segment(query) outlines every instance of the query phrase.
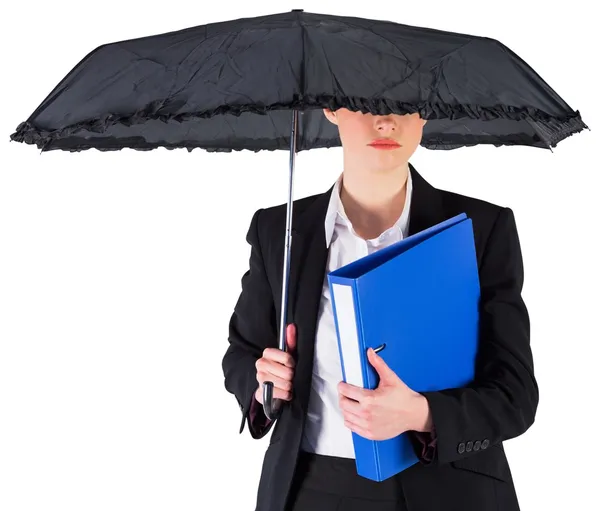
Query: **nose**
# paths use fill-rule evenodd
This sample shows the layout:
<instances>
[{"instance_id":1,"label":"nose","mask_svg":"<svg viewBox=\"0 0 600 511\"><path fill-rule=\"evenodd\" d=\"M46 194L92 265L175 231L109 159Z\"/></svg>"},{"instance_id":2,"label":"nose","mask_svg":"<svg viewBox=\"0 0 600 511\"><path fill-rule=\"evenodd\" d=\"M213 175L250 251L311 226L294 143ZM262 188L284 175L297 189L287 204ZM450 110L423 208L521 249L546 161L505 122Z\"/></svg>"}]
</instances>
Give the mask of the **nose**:
<instances>
[{"instance_id":1,"label":"nose","mask_svg":"<svg viewBox=\"0 0 600 511\"><path fill-rule=\"evenodd\" d=\"M375 122L375 126L378 131L395 131L397 128L395 121L391 115L383 115L379 116L375 116L376 121Z\"/></svg>"}]
</instances>

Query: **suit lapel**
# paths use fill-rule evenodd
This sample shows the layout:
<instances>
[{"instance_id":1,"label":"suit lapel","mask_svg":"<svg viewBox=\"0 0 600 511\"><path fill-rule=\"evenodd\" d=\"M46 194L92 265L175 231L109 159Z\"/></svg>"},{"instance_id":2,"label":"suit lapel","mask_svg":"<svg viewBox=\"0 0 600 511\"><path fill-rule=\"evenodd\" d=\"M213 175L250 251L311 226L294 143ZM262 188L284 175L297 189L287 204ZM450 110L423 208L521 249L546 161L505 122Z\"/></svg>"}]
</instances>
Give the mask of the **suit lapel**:
<instances>
[{"instance_id":1,"label":"suit lapel","mask_svg":"<svg viewBox=\"0 0 600 511\"><path fill-rule=\"evenodd\" d=\"M409 164L411 171L413 190L409 219L408 236L418 233L446 219L442 201L442 193L431 185Z\"/></svg>"},{"instance_id":2,"label":"suit lapel","mask_svg":"<svg viewBox=\"0 0 600 511\"><path fill-rule=\"evenodd\" d=\"M297 366L294 385L301 407L306 411L310 393L316 329L323 285L326 274L328 251L325 241L325 218L333 186L328 191L320 195L301 213L293 219L287 322L296 323L298 336L297 349ZM441 192L430 185L409 163L413 184L413 193L411 203L408 234L412 235L445 220Z\"/></svg>"},{"instance_id":3,"label":"suit lapel","mask_svg":"<svg viewBox=\"0 0 600 511\"><path fill-rule=\"evenodd\" d=\"M333 186L328 191L318 196L293 222L291 251L288 308L288 322L294 322L297 328L297 366L294 385L301 408L307 409L311 383L315 336L323 283L326 273L328 250L326 246L324 222Z\"/></svg>"}]
</instances>

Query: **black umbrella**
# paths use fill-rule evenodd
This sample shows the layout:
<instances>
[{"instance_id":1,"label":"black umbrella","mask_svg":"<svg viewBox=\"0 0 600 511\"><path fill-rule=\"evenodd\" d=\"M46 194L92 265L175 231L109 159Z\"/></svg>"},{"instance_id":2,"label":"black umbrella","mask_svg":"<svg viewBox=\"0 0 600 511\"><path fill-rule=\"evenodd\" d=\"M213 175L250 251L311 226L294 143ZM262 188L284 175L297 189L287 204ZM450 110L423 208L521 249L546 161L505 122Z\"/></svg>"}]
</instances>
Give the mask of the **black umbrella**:
<instances>
[{"instance_id":1,"label":"black umbrella","mask_svg":"<svg viewBox=\"0 0 600 511\"><path fill-rule=\"evenodd\" d=\"M293 11L285 13L209 24L183 30L103 45L88 54L58 85L27 120L20 124L10 139L35 145L43 151L58 149L67 151L172 148L200 148L211 151L290 149L290 161L279 349L286 350L285 335L295 153L304 150L341 145L337 128L324 117L322 108L353 110L377 115L415 113L426 119L421 146L432 149L449 149L480 144L530 146L550 149L565 138L587 127L578 114L525 62L504 45L494 39L397 24L392 22ZM280 402L272 401L272 385L265 385L265 413L272 419L278 415Z\"/></svg>"}]
</instances>

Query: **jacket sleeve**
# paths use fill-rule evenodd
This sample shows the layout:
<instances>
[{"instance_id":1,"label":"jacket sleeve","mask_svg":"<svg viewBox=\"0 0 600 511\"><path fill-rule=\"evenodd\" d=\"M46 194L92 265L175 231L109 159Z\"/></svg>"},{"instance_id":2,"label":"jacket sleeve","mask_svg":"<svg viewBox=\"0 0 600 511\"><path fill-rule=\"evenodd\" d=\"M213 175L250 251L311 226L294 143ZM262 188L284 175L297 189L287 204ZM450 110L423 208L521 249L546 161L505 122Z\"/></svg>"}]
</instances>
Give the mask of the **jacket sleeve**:
<instances>
[{"instance_id":1,"label":"jacket sleeve","mask_svg":"<svg viewBox=\"0 0 600 511\"><path fill-rule=\"evenodd\" d=\"M272 293L265 269L260 246L258 225L262 208L254 213L246 238L250 246L249 268L242 277L241 282L242 289L229 322L228 347L222 361L226 390L235 396L242 414L242 420L239 432L242 433L246 420L250 418L249 414L258 384L256 377L256 362L262 355L265 348L269 346L277 346L277 334L275 308ZM253 408L253 421L248 420L250 433L253 438L261 438L266 435L272 425L267 419L261 406Z\"/></svg>"},{"instance_id":2,"label":"jacket sleeve","mask_svg":"<svg viewBox=\"0 0 600 511\"><path fill-rule=\"evenodd\" d=\"M479 341L474 380L468 386L437 391L421 392L428 400L436 436L435 456L430 460L420 459L423 464L440 464L455 461L474 454L493 445L522 434L534 423L539 398L538 387L534 374L533 358L530 346L530 328L528 312L521 295L524 277L523 262L515 220L512 209L502 208L497 217L482 254L479 271L481 293L479 311Z\"/></svg>"}]
</instances>

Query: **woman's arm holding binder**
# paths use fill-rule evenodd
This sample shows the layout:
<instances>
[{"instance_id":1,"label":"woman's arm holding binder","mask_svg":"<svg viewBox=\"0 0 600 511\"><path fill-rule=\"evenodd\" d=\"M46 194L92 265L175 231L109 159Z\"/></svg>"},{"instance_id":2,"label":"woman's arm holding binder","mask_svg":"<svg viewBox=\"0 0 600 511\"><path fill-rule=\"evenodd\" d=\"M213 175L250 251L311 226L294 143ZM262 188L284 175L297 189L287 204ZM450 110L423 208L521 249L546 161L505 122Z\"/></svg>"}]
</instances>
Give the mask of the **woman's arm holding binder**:
<instances>
[{"instance_id":1,"label":"woman's arm holding binder","mask_svg":"<svg viewBox=\"0 0 600 511\"><path fill-rule=\"evenodd\" d=\"M263 438L273 425L266 417L261 405L252 407L252 415L249 414L256 390L258 385L256 363L263 355L265 348L276 345L277 333L274 304L272 294L265 270L259 243L258 222L261 210L254 212L246 238L251 247L249 268L242 278L242 289L229 323L229 346L223 358L222 364L225 380L225 389L236 397L242 413L241 433L247 418L250 432L253 438Z\"/></svg>"},{"instance_id":2,"label":"woman's arm holding binder","mask_svg":"<svg viewBox=\"0 0 600 511\"><path fill-rule=\"evenodd\" d=\"M539 397L538 387L534 374L533 358L530 343L530 328L528 312L521 296L524 276L522 255L514 215L511 209L504 208L499 212L483 252L479 272L481 289L479 346L474 382L464 387L421 393L428 401L436 438L435 456L429 461L421 459L423 463L448 463L474 454L480 449L486 449L495 444L522 434L534 423Z\"/></svg>"}]
</instances>

